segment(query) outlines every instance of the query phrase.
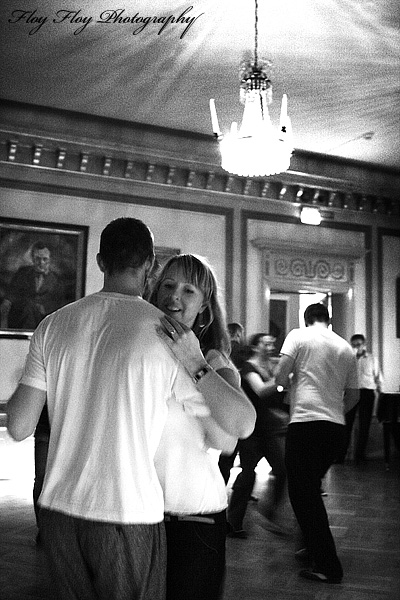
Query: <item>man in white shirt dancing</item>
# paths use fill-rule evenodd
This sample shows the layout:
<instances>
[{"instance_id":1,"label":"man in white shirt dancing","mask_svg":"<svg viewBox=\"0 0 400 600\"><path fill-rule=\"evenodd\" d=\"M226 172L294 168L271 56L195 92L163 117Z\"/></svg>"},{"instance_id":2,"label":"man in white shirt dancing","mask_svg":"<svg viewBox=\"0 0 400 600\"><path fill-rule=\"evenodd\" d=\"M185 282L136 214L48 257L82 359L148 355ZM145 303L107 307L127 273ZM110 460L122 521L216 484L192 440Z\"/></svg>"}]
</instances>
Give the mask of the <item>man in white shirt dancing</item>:
<instances>
[{"instance_id":1,"label":"man in white shirt dancing","mask_svg":"<svg viewBox=\"0 0 400 600\"><path fill-rule=\"evenodd\" d=\"M306 328L293 329L284 340L275 380L277 385L289 386L289 374L293 374L290 386L290 419L286 441L286 462L289 497L303 536L306 551L310 557L312 568L300 571L300 576L315 581L330 583L341 583L343 571L329 526L328 517L320 491L322 479L342 449L345 433L345 412L354 406L358 399L356 360L348 342L329 330L329 312L323 304L312 304L305 310L304 317Z\"/></svg>"},{"instance_id":2,"label":"man in white shirt dancing","mask_svg":"<svg viewBox=\"0 0 400 600\"><path fill-rule=\"evenodd\" d=\"M142 299L141 295L154 260L153 235L145 224L134 218L121 218L111 222L102 232L97 262L105 278L102 290L64 307L45 318L34 331L22 380L8 404L8 431L18 441L24 439L34 431L46 399L51 429L45 479L39 502L39 523L44 549L48 557L57 600L79 598L89 600L161 600L165 597L166 553L163 492L156 473L154 458L167 417L167 403L172 396L180 403L197 392L192 379L174 358L156 331L163 313Z\"/></svg>"}]
</instances>

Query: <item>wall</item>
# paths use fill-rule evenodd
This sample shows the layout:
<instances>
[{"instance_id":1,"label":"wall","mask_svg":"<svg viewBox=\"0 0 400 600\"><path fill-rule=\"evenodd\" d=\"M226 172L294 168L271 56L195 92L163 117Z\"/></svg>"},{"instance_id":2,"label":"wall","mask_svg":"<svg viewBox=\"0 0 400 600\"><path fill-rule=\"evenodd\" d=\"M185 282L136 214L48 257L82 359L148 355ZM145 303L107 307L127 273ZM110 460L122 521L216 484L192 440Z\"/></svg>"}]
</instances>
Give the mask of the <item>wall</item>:
<instances>
[{"instance_id":1,"label":"wall","mask_svg":"<svg viewBox=\"0 0 400 600\"><path fill-rule=\"evenodd\" d=\"M6 402L16 388L21 376L29 346L29 339L0 339L0 403Z\"/></svg>"},{"instance_id":2,"label":"wall","mask_svg":"<svg viewBox=\"0 0 400 600\"><path fill-rule=\"evenodd\" d=\"M155 234L156 244L206 255L214 266L225 295L228 319L243 322L249 335L259 329L262 319L264 289L261 283L261 251L251 245L252 238L264 236L303 247L314 245L360 255L355 267L355 284L353 290L354 330L366 333L372 350L381 358L389 385L398 389L399 340L394 333L394 279L398 276L400 223L400 171L379 170L376 166L296 151L289 171L270 178L255 179L232 176L220 168L214 138L190 133L165 130L93 116L4 101L0 101L0 217L19 218L89 226L86 290L88 294L100 288L101 276L94 261L101 229L111 219L122 215L137 216L149 224ZM299 224L300 208L309 205L319 207L324 220L320 227L310 227ZM7 352L8 340L0 340L0 352Z\"/></svg>"},{"instance_id":3,"label":"wall","mask_svg":"<svg viewBox=\"0 0 400 600\"><path fill-rule=\"evenodd\" d=\"M216 271L222 291L225 287L225 219L223 215L195 212L189 210L147 206L141 203L139 198L131 198L131 204L81 197L77 197L3 188L1 192L1 216L40 221L89 226L86 277L86 293L92 293L102 286L102 277L95 260L101 232L107 223L115 218L128 216L141 219L149 226L155 236L155 245L178 248L183 252L192 252L207 256Z\"/></svg>"},{"instance_id":4,"label":"wall","mask_svg":"<svg viewBox=\"0 0 400 600\"><path fill-rule=\"evenodd\" d=\"M382 287L381 287L383 311L382 316L382 336L384 341L382 349L382 366L384 378L384 391L389 392L400 391L400 339L396 334L396 281L400 276L400 237L396 236L382 235L382 260L383 264L382 275Z\"/></svg>"},{"instance_id":5,"label":"wall","mask_svg":"<svg viewBox=\"0 0 400 600\"><path fill-rule=\"evenodd\" d=\"M226 280L226 219L224 215L179 209L165 208L157 206L146 206L132 198L132 204L86 198L3 188L0 190L1 198L1 216L39 221L89 226L88 246L86 272L86 294L93 293L102 287L102 277L95 260L98 248L100 234L105 225L115 217L129 216L141 219L153 230L156 245L177 248L182 252L191 252L206 256L214 268L221 288L222 297L224 296ZM0 339L0 402L5 401L12 393L16 386L28 347L28 340L8 339Z\"/></svg>"}]
</instances>

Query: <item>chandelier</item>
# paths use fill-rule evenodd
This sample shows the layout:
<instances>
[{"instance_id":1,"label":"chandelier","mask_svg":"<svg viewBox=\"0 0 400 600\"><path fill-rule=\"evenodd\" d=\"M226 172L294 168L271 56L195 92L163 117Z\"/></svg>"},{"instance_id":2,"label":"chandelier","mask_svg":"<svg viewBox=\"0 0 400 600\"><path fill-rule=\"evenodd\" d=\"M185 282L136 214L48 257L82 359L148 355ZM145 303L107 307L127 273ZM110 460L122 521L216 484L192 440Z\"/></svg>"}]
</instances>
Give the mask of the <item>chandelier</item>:
<instances>
[{"instance_id":1,"label":"chandelier","mask_svg":"<svg viewBox=\"0 0 400 600\"><path fill-rule=\"evenodd\" d=\"M255 0L255 37L254 60L243 63L241 71L240 100L244 107L242 122L239 130L236 122L233 122L229 133L225 135L220 131L214 98L210 100L210 108L213 131L218 140L222 159L221 165L224 170L241 176L252 177L263 177L283 172L289 168L291 155L293 151L291 123L287 113L287 95L283 94L281 107L279 131L273 127L267 106L272 103L272 85L267 72L271 65L270 61L259 61L258 56L258 0Z\"/></svg>"}]
</instances>

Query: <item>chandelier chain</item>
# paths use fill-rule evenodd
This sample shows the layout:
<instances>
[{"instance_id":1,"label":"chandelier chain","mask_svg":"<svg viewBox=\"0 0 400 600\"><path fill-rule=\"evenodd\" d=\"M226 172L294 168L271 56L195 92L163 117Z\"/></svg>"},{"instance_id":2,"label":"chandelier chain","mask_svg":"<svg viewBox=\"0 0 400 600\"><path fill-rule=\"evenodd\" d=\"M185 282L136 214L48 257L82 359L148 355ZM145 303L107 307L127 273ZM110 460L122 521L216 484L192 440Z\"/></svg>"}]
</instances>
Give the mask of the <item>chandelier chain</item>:
<instances>
[{"instance_id":1,"label":"chandelier chain","mask_svg":"<svg viewBox=\"0 0 400 600\"><path fill-rule=\"evenodd\" d=\"M258 65L258 0L255 0L255 47L254 51L255 67L256 69Z\"/></svg>"}]
</instances>

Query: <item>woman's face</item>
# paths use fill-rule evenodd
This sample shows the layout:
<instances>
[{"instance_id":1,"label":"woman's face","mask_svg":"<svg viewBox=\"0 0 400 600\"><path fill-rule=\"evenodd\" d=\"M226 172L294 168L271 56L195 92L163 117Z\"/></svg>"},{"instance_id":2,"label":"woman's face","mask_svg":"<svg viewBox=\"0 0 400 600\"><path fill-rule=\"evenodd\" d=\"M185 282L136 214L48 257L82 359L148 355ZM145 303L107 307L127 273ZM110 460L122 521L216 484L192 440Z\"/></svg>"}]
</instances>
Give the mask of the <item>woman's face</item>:
<instances>
[{"instance_id":1,"label":"woman's face","mask_svg":"<svg viewBox=\"0 0 400 600\"><path fill-rule=\"evenodd\" d=\"M186 280L181 270L176 265L172 265L165 274L164 278L160 285L157 296L157 307L167 315L170 316L188 327L192 328L198 314L203 312L206 307L204 300L204 294L199 288Z\"/></svg>"},{"instance_id":2,"label":"woman's face","mask_svg":"<svg viewBox=\"0 0 400 600\"><path fill-rule=\"evenodd\" d=\"M257 350L260 355L263 359L267 358L273 354L275 350L275 340L272 336L266 335L259 339L257 346Z\"/></svg>"}]
</instances>

